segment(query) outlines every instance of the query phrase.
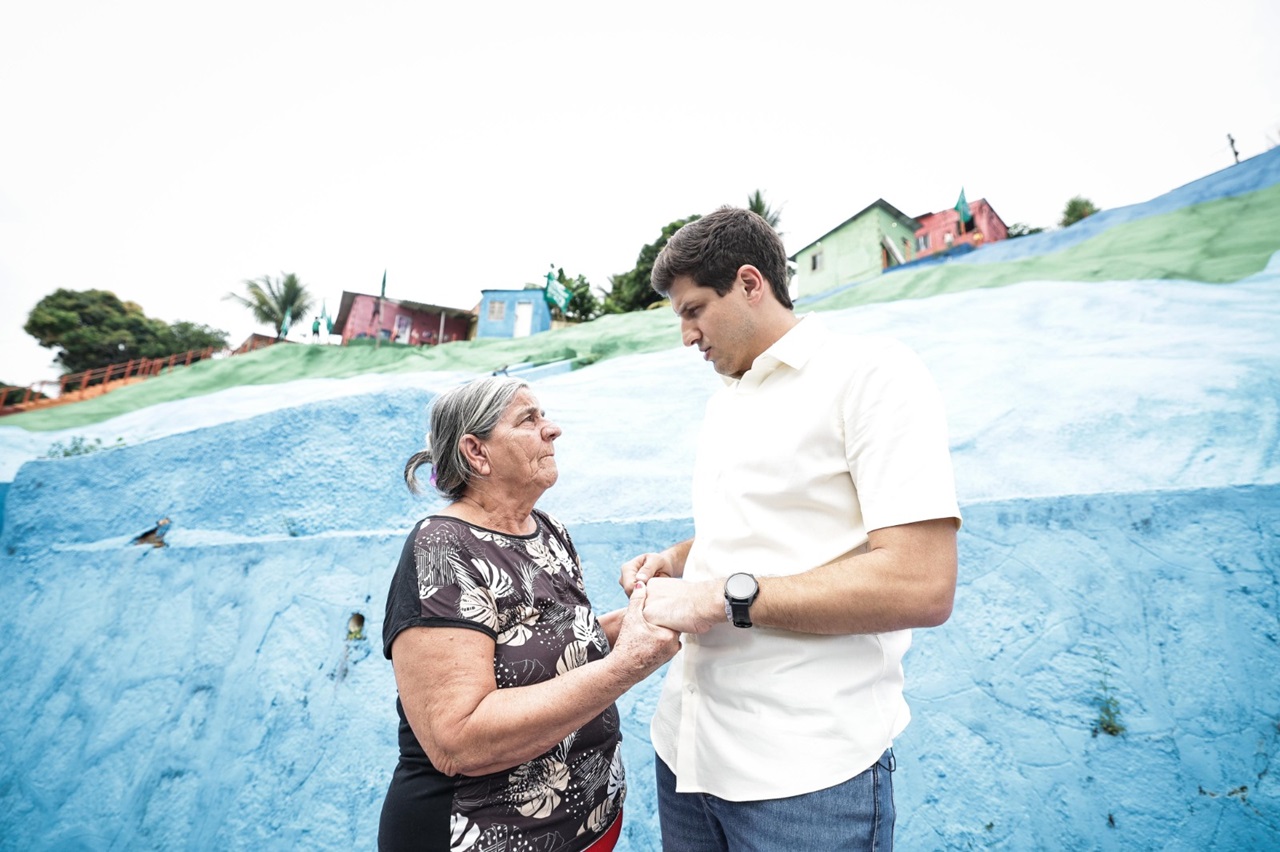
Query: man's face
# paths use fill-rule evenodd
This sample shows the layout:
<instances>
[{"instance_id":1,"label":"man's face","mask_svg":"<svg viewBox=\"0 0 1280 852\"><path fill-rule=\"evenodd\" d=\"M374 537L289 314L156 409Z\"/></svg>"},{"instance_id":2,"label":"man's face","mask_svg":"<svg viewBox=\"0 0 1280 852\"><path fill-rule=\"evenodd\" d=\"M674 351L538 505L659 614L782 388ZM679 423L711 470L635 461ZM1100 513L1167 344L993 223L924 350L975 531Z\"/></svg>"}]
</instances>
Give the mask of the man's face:
<instances>
[{"instance_id":1,"label":"man's face","mask_svg":"<svg viewBox=\"0 0 1280 852\"><path fill-rule=\"evenodd\" d=\"M673 310L680 319L682 342L687 346L696 346L719 374L739 379L750 367L758 353L755 348L756 317L751 309L741 277L736 278L732 289L722 297L713 288L698 286L689 275L674 278L669 294Z\"/></svg>"}]
</instances>

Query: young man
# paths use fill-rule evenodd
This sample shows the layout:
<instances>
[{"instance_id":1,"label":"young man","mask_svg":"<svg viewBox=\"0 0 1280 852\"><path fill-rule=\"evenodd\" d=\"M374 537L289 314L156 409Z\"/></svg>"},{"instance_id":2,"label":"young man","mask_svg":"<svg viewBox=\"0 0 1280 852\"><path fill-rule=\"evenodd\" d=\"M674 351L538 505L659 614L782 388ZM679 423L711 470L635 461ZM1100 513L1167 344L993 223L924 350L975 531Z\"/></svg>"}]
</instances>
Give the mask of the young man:
<instances>
[{"instance_id":1,"label":"young man","mask_svg":"<svg viewBox=\"0 0 1280 852\"><path fill-rule=\"evenodd\" d=\"M955 589L958 512L942 401L922 361L909 349L892 339L833 335L816 316L796 317L787 289L786 258L780 238L762 218L744 209L723 208L678 230L656 260L651 285L672 300L685 345L698 347L726 384L708 403L693 474L694 539L625 562L620 582L629 592L637 579L647 580L646 619L685 633L682 651L671 663L652 725L664 849L684 851L892 849L892 741L908 724L901 663L914 627L937 626L950 616Z\"/></svg>"}]
</instances>

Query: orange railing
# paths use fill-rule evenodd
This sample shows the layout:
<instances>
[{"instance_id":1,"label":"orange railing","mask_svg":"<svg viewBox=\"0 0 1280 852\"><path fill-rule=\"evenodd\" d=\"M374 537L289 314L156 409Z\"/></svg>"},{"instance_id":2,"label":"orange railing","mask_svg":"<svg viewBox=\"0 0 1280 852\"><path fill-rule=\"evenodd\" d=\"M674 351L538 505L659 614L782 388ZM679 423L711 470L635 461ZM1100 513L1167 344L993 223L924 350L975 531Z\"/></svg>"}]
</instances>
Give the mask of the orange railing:
<instances>
[{"instance_id":1,"label":"orange railing","mask_svg":"<svg viewBox=\"0 0 1280 852\"><path fill-rule=\"evenodd\" d=\"M62 376L58 382L39 382L26 387L0 387L0 416L40 407L87 398L133 382L159 375L166 370L170 371L179 366L185 366L212 357L216 350L210 347L199 350L193 350L160 358L142 358ZM57 384L56 395L50 395L42 388L49 388Z\"/></svg>"}]
</instances>

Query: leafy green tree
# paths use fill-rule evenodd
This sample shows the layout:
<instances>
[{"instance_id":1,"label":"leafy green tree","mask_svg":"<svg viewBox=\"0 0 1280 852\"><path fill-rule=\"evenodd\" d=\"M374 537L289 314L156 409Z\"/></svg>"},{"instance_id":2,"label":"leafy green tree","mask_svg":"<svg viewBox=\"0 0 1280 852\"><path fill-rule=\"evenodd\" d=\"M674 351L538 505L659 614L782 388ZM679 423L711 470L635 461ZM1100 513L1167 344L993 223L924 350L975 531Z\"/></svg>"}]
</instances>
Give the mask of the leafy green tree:
<instances>
[{"instance_id":1,"label":"leafy green tree","mask_svg":"<svg viewBox=\"0 0 1280 852\"><path fill-rule=\"evenodd\" d=\"M569 294L569 300L566 308L563 313L565 318L571 321L582 322L590 321L601 313L601 302L591 291L590 284L584 276L579 275L572 279L567 277L562 267L557 272L557 280L566 290Z\"/></svg>"},{"instance_id":2,"label":"leafy green tree","mask_svg":"<svg viewBox=\"0 0 1280 852\"><path fill-rule=\"evenodd\" d=\"M141 358L157 358L207 346L225 348L227 333L188 323L180 323L173 327L158 319L147 317L138 304L120 300L113 292L102 290L73 291L63 288L46 296L31 310L23 329L46 348L59 350L55 358L65 373L74 373ZM201 334L195 335L191 329L198 329Z\"/></svg>"},{"instance_id":3,"label":"leafy green tree","mask_svg":"<svg viewBox=\"0 0 1280 852\"><path fill-rule=\"evenodd\" d=\"M777 230L781 214L781 209L774 209L768 205L761 191L757 189L752 195L748 196L747 209L761 216L772 227Z\"/></svg>"},{"instance_id":4,"label":"leafy green tree","mask_svg":"<svg viewBox=\"0 0 1280 852\"><path fill-rule=\"evenodd\" d=\"M167 329L167 348L169 353L181 353L209 348L217 350L227 348L227 333L203 324L198 324L185 321L180 321L169 325Z\"/></svg>"},{"instance_id":5,"label":"leafy green tree","mask_svg":"<svg viewBox=\"0 0 1280 852\"><path fill-rule=\"evenodd\" d=\"M622 313L645 309L662 299L651 287L651 278L653 267L658 255L674 233L686 224L701 218L697 213L684 219L674 221L663 228L660 236L653 244L645 245L638 255L635 269L610 277L611 290L606 295L602 307L603 313Z\"/></svg>"},{"instance_id":6,"label":"leafy green tree","mask_svg":"<svg viewBox=\"0 0 1280 852\"><path fill-rule=\"evenodd\" d=\"M1012 239L1043 232L1044 229L1040 227L1033 227L1026 223L1018 222L1009 226L1007 230L1007 238Z\"/></svg>"},{"instance_id":7,"label":"leafy green tree","mask_svg":"<svg viewBox=\"0 0 1280 852\"><path fill-rule=\"evenodd\" d=\"M229 293L223 298L235 301L248 308L257 322L274 327L277 338L282 337L285 317L289 316L292 322L303 321L314 305L314 298L294 273L282 273L280 277L275 279L265 275L258 279L244 281L245 294Z\"/></svg>"},{"instance_id":8,"label":"leafy green tree","mask_svg":"<svg viewBox=\"0 0 1280 852\"><path fill-rule=\"evenodd\" d=\"M1064 228L1076 223L1100 211L1091 201L1081 196L1075 196L1066 203L1059 225Z\"/></svg>"}]
</instances>

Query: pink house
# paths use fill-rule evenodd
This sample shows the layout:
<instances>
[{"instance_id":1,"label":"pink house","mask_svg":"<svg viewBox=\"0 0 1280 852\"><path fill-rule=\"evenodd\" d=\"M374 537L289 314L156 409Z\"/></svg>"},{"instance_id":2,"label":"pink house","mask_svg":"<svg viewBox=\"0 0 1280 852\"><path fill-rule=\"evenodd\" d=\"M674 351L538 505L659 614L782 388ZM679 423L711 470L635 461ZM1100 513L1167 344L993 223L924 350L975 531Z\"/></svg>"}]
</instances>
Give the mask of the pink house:
<instances>
[{"instance_id":1,"label":"pink house","mask_svg":"<svg viewBox=\"0 0 1280 852\"><path fill-rule=\"evenodd\" d=\"M333 332L341 335L343 344L356 339L378 339L411 345L430 345L468 339L472 336L475 320L474 311L378 297L373 295L344 291L334 323Z\"/></svg>"},{"instance_id":2,"label":"pink house","mask_svg":"<svg viewBox=\"0 0 1280 852\"><path fill-rule=\"evenodd\" d=\"M959 214L954 208L916 216L920 226L915 232L916 258L923 257L943 251L962 243L972 244L976 248L984 243L1007 239L1008 227L985 199L979 199L969 203L972 219L961 226Z\"/></svg>"}]
</instances>

